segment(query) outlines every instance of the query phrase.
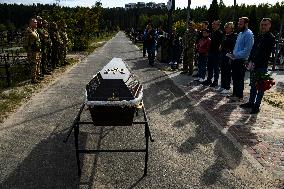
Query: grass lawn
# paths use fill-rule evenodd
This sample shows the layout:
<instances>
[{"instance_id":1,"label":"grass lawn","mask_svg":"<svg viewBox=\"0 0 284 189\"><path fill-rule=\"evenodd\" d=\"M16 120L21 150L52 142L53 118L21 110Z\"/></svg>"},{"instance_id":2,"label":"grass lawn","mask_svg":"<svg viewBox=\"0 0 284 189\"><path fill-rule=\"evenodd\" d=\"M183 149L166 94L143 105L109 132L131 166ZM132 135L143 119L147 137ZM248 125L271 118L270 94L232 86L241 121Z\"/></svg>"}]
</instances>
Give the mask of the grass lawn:
<instances>
[{"instance_id":1,"label":"grass lawn","mask_svg":"<svg viewBox=\"0 0 284 189\"><path fill-rule=\"evenodd\" d=\"M36 84L32 84L28 81L26 81L19 83L15 86L8 88L0 88L0 122L1 124L4 120L6 118L22 104L27 101L31 98L33 94L38 92L49 84L62 74L71 66L80 62L80 57L83 53L85 57L86 56L91 53L97 48L103 45L117 33L112 33L110 34L101 36L101 37L90 42L92 43L91 47L85 52L81 52L77 57L76 55L71 57L72 58L67 58L68 64L65 66L60 68L53 71L52 75L46 76L40 83Z\"/></svg>"}]
</instances>

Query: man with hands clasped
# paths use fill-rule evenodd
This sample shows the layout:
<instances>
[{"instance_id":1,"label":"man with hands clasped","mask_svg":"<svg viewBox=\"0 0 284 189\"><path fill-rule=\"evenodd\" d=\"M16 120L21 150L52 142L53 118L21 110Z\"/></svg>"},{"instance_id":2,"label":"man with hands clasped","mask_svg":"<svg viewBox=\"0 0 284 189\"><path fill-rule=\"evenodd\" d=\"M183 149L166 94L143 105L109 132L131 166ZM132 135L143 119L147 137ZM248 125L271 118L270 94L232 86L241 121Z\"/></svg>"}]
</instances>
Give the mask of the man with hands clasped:
<instances>
[{"instance_id":1,"label":"man with hands clasped","mask_svg":"<svg viewBox=\"0 0 284 189\"><path fill-rule=\"evenodd\" d=\"M227 54L228 57L232 59L232 63L231 66L232 70L233 90L233 95L229 96L232 100L236 101L244 99L243 98L244 82L245 72L246 70L245 63L248 59L253 45L254 43L254 39L252 31L248 28L249 19L246 17L240 17L238 23L238 27L239 33L237 37L236 43L234 47L233 54Z\"/></svg>"}]
</instances>

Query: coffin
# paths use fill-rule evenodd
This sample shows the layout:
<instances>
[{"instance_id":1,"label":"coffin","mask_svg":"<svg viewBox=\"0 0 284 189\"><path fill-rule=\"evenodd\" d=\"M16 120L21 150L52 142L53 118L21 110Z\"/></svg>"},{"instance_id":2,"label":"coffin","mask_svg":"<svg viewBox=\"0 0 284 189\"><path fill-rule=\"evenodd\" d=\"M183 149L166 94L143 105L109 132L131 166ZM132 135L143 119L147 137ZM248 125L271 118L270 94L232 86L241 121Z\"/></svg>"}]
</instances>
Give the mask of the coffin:
<instances>
[{"instance_id":1,"label":"coffin","mask_svg":"<svg viewBox=\"0 0 284 189\"><path fill-rule=\"evenodd\" d=\"M93 121L95 125L107 126L121 126L125 125L127 126L132 125L134 114L137 107L141 104L143 95L143 88L142 86L134 75L130 73L130 72L121 58L113 58L102 70L95 75L91 81L87 84L86 89L86 99L85 103L89 108L91 115Z\"/></svg>"}]
</instances>

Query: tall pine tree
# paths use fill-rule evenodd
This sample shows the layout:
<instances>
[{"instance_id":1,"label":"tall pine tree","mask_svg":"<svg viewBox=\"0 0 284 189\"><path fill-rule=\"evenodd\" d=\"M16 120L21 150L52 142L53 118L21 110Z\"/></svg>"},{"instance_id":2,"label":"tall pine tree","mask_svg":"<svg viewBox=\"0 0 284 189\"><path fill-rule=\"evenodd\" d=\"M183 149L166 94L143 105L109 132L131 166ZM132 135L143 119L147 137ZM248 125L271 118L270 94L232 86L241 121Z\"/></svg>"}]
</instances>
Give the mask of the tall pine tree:
<instances>
[{"instance_id":1,"label":"tall pine tree","mask_svg":"<svg viewBox=\"0 0 284 189\"><path fill-rule=\"evenodd\" d=\"M218 20L219 18L219 8L218 1L216 0L212 0L212 2L208 10L207 14L207 18L210 24L215 20Z\"/></svg>"}]
</instances>

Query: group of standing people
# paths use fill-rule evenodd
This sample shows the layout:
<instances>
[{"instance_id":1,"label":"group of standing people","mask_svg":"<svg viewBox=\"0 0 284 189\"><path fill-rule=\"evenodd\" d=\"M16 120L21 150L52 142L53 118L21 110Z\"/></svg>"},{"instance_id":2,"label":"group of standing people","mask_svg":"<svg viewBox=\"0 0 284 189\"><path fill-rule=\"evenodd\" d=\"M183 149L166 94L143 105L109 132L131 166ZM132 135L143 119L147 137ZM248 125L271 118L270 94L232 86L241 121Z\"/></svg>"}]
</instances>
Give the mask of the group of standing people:
<instances>
[{"instance_id":1,"label":"group of standing people","mask_svg":"<svg viewBox=\"0 0 284 189\"><path fill-rule=\"evenodd\" d=\"M68 45L69 41L66 30L67 26L65 22L59 22L58 24L54 22L49 23L45 20L38 16L35 18L31 18L28 26L24 34L24 47L27 53L27 58L29 63L31 67L31 79L32 83L39 83L44 77L44 75L50 75L53 70L59 67L67 64L66 58Z\"/></svg>"},{"instance_id":2,"label":"group of standing people","mask_svg":"<svg viewBox=\"0 0 284 189\"><path fill-rule=\"evenodd\" d=\"M260 23L260 35L255 37L249 27L249 17L242 17L238 19L237 30L235 30L233 22L227 22L224 26L224 30L221 29L221 24L220 20L213 20L211 29L209 29L209 21L202 22L202 29L198 32L193 26L193 22L186 23L188 27L181 41L175 30L169 35L170 43L170 65L179 63L180 53L178 47L181 45L183 57L183 70L180 74L187 74L197 77L195 80L206 86L214 87L219 92L234 101L241 101L243 98L245 71L250 70L250 97L248 102L240 105L243 108L251 108L251 114L257 114L260 110L260 105L265 91L257 90L256 87L254 74L259 73L266 74L268 70L268 64L275 42L275 37L270 31L272 22L270 18L263 18ZM155 31L150 23L144 31L144 41L148 54L149 64L153 66L155 55ZM198 68L198 73L194 75L194 66ZM230 92L231 80L233 85L232 94ZM219 87L219 76L221 70L221 82ZM144 57L147 51L143 51Z\"/></svg>"},{"instance_id":3,"label":"group of standing people","mask_svg":"<svg viewBox=\"0 0 284 189\"><path fill-rule=\"evenodd\" d=\"M260 106L264 91L256 89L255 73L259 73L266 74L268 70L268 66L269 58L272 52L275 42L275 38L270 31L271 25L271 18L263 18L260 23L260 35L255 38L252 31L248 28L249 22L249 18L245 17L241 17L238 21L238 35L234 31L234 22L227 22L224 26L224 34L220 27L221 24L219 20L213 21L211 31L207 28L201 29L202 37L196 41L196 51L198 70L198 78L195 80L206 86L217 87L219 78L219 71L221 71L221 84L217 91L234 101L241 101L243 98L245 71L250 70L250 95L249 102L239 105L243 108L251 108L251 114L257 114L260 110ZM231 79L233 82L233 87L232 94L230 94ZM207 79L206 76L206 69L207 71Z\"/></svg>"}]
</instances>

